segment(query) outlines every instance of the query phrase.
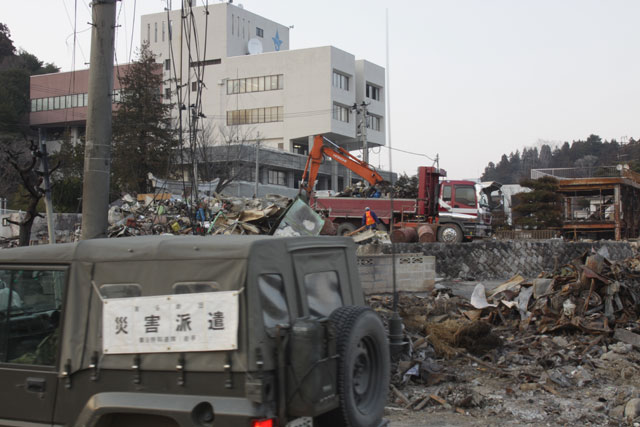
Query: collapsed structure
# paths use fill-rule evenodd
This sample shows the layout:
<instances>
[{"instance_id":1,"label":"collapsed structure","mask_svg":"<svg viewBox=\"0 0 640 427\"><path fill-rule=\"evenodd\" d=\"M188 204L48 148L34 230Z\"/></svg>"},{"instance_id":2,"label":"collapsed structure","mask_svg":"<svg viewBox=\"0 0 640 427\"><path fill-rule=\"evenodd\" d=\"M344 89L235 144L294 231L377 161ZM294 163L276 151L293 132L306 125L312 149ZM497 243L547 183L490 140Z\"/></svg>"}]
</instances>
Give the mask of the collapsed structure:
<instances>
[{"instance_id":1,"label":"collapsed structure","mask_svg":"<svg viewBox=\"0 0 640 427\"><path fill-rule=\"evenodd\" d=\"M532 180L545 176L552 176L558 179L558 192L563 196L563 223L562 230L564 235L575 239L579 237L600 238L614 238L618 240L625 238L636 238L640 236L640 174L629 169L628 165L582 168L535 169L531 171Z\"/></svg>"}]
</instances>

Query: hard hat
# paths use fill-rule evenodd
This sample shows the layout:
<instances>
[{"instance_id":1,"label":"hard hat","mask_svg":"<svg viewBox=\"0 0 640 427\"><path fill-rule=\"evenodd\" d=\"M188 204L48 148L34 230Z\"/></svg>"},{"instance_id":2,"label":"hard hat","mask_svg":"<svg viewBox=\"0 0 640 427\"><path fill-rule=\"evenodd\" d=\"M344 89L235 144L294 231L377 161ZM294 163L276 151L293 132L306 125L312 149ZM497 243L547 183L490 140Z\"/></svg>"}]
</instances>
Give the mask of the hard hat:
<instances>
[{"instance_id":1,"label":"hard hat","mask_svg":"<svg viewBox=\"0 0 640 427\"><path fill-rule=\"evenodd\" d=\"M366 207L365 210L368 211L371 209L368 207Z\"/></svg>"}]
</instances>

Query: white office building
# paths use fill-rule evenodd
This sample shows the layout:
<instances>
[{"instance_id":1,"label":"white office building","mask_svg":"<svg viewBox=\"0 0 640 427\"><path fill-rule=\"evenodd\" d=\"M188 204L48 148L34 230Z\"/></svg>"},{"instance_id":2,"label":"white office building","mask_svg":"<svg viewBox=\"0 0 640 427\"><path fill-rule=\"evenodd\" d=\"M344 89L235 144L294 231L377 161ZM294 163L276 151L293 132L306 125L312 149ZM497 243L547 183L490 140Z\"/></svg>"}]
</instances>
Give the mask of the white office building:
<instances>
[{"instance_id":1,"label":"white office building","mask_svg":"<svg viewBox=\"0 0 640 427\"><path fill-rule=\"evenodd\" d=\"M164 89L165 101L174 104L173 115L177 119L181 114L185 130L190 117L197 116L217 139L230 134L254 144L259 141L260 149L270 153L261 164L259 179L262 184L296 187L314 135L321 134L348 150L360 150L363 145L360 126L363 121L363 103L367 112L365 136L369 147L385 145L385 72L383 68L332 46L290 50L290 28L257 15L231 3L217 3L208 6L194 7L184 20L179 10L146 15L141 18L141 40L148 43L158 62L163 64ZM320 173L317 189L338 191L350 182L351 175L335 162L326 162Z\"/></svg>"}]
</instances>

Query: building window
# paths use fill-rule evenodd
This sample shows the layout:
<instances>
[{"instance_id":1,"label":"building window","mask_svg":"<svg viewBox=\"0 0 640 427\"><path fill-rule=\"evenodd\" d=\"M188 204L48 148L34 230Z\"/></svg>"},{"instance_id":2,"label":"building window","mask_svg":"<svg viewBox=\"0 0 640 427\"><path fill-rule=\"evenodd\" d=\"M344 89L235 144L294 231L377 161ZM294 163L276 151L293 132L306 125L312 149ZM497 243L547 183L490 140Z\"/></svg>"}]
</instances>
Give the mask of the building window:
<instances>
[{"instance_id":1,"label":"building window","mask_svg":"<svg viewBox=\"0 0 640 427\"><path fill-rule=\"evenodd\" d=\"M165 39L165 21L162 21L162 40L164 43Z\"/></svg>"},{"instance_id":2,"label":"building window","mask_svg":"<svg viewBox=\"0 0 640 427\"><path fill-rule=\"evenodd\" d=\"M198 89L198 82L192 82L191 84L191 88L192 92L196 92Z\"/></svg>"},{"instance_id":3,"label":"building window","mask_svg":"<svg viewBox=\"0 0 640 427\"><path fill-rule=\"evenodd\" d=\"M231 79L227 80L227 94L248 93L283 89L284 85L284 75L273 75L271 76L266 76L254 77L239 79Z\"/></svg>"},{"instance_id":4,"label":"building window","mask_svg":"<svg viewBox=\"0 0 640 427\"><path fill-rule=\"evenodd\" d=\"M150 34L151 26L149 22L147 25L147 36L146 41L149 42L150 42Z\"/></svg>"},{"instance_id":5,"label":"building window","mask_svg":"<svg viewBox=\"0 0 640 427\"><path fill-rule=\"evenodd\" d=\"M170 99L171 95L171 88L165 88L165 97L166 99Z\"/></svg>"},{"instance_id":6,"label":"building window","mask_svg":"<svg viewBox=\"0 0 640 427\"><path fill-rule=\"evenodd\" d=\"M171 61L170 59L166 59L164 62L164 67L166 71L170 71L171 67Z\"/></svg>"},{"instance_id":7,"label":"building window","mask_svg":"<svg viewBox=\"0 0 640 427\"><path fill-rule=\"evenodd\" d=\"M258 27L256 27L256 36L263 38L264 34L263 29Z\"/></svg>"},{"instance_id":8,"label":"building window","mask_svg":"<svg viewBox=\"0 0 640 427\"><path fill-rule=\"evenodd\" d=\"M232 27L232 36L235 32L235 16L236 15L232 14L232 21L231 19Z\"/></svg>"},{"instance_id":9,"label":"building window","mask_svg":"<svg viewBox=\"0 0 640 427\"><path fill-rule=\"evenodd\" d=\"M367 128L377 131L380 131L381 125L381 117L379 116L373 115L369 115L367 118Z\"/></svg>"},{"instance_id":10,"label":"building window","mask_svg":"<svg viewBox=\"0 0 640 427\"><path fill-rule=\"evenodd\" d=\"M286 184L286 173L285 171L273 170L269 170L268 173L268 184L278 185L285 186Z\"/></svg>"},{"instance_id":11,"label":"building window","mask_svg":"<svg viewBox=\"0 0 640 427\"><path fill-rule=\"evenodd\" d=\"M371 84L367 83L366 86L366 97L370 99L376 100L380 101L380 88Z\"/></svg>"},{"instance_id":12,"label":"building window","mask_svg":"<svg viewBox=\"0 0 640 427\"><path fill-rule=\"evenodd\" d=\"M154 23L154 42L157 42L158 40L158 27L157 23L158 22Z\"/></svg>"},{"instance_id":13,"label":"building window","mask_svg":"<svg viewBox=\"0 0 640 427\"><path fill-rule=\"evenodd\" d=\"M278 106L276 107L271 107L248 109L227 111L227 125L232 125L255 124L261 123L282 122L283 120L283 106Z\"/></svg>"},{"instance_id":14,"label":"building window","mask_svg":"<svg viewBox=\"0 0 640 427\"><path fill-rule=\"evenodd\" d=\"M349 89L349 77L345 75L335 71L333 73L333 86L343 90L348 91Z\"/></svg>"},{"instance_id":15,"label":"building window","mask_svg":"<svg viewBox=\"0 0 640 427\"><path fill-rule=\"evenodd\" d=\"M350 114L349 108L338 104L334 104L333 109L333 119L347 123L349 122L349 118Z\"/></svg>"}]
</instances>

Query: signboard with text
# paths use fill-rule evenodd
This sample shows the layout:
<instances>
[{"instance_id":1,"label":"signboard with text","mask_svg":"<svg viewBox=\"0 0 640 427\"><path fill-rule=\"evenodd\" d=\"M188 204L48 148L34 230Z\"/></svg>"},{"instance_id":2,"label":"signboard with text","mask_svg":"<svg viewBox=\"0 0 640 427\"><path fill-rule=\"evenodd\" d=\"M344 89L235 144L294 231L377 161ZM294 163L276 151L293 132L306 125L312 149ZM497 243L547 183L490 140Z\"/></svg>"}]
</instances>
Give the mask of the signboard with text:
<instances>
[{"instance_id":1,"label":"signboard with text","mask_svg":"<svg viewBox=\"0 0 640 427\"><path fill-rule=\"evenodd\" d=\"M103 305L103 354L109 354L212 351L237 350L239 306L239 291L223 291L192 294L184 294L144 297L105 299Z\"/></svg>"}]
</instances>

